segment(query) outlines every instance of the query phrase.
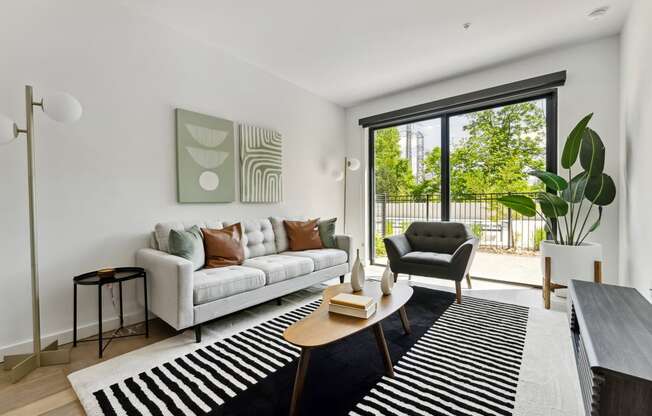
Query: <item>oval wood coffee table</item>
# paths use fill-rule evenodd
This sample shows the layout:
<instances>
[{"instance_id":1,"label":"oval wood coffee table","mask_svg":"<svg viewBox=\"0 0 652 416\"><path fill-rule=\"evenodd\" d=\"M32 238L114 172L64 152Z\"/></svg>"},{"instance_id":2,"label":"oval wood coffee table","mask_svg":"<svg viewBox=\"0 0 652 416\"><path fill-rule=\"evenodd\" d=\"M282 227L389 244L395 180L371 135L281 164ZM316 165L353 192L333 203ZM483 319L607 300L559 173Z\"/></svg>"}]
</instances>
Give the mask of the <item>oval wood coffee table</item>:
<instances>
[{"instance_id":1,"label":"oval wood coffee table","mask_svg":"<svg viewBox=\"0 0 652 416\"><path fill-rule=\"evenodd\" d=\"M380 353L384 362L387 376L394 377L393 368L381 324L383 320L392 314L398 312L400 316L406 334L410 333L409 323L404 306L413 294L413 290L409 285L400 283L395 285L390 296L383 296L381 291L379 282L367 281L363 290L354 294L372 297L377 303L377 311L367 319L356 318L328 312L329 299L340 293L353 293L349 283L331 286L324 290L322 305L305 318L295 323L286 329L283 335L285 340L301 348L301 353L296 374L290 412L290 416L298 415L298 407L303 388L311 350L318 347L322 347L350 336L368 328L373 328Z\"/></svg>"}]
</instances>

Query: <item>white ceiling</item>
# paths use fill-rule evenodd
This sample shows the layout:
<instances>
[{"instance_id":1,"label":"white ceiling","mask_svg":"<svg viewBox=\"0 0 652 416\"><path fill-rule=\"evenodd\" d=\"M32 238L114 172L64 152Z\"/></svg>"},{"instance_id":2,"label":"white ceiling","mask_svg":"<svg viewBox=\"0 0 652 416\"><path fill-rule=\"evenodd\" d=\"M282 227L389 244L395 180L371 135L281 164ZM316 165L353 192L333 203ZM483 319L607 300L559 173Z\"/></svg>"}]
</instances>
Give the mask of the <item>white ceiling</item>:
<instances>
[{"instance_id":1,"label":"white ceiling","mask_svg":"<svg viewBox=\"0 0 652 416\"><path fill-rule=\"evenodd\" d=\"M124 0L129 7L193 37L207 42L331 101L346 107L365 100L561 45L618 33L625 19L631 0L293 0ZM586 17L590 11L605 4L610 6L609 12L601 20L591 21ZM471 28L467 32L461 27L466 22L472 22Z\"/></svg>"}]
</instances>

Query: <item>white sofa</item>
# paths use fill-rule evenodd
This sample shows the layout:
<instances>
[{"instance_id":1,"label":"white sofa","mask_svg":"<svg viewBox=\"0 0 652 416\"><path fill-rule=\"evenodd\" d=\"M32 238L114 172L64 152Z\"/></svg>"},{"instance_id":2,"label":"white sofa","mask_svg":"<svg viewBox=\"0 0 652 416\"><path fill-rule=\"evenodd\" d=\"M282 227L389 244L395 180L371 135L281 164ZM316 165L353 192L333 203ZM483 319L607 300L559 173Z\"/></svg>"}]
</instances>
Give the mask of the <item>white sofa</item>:
<instances>
[{"instance_id":1,"label":"white sofa","mask_svg":"<svg viewBox=\"0 0 652 416\"><path fill-rule=\"evenodd\" d=\"M138 250L135 263L146 270L150 310L160 318L179 331L194 326L197 341L201 341L201 324L214 319L257 304L272 300L323 281L338 277L343 281L350 268L352 243L349 236L336 235L336 248L300 251L288 251L288 242L282 218L273 217L264 219L223 222L219 221L170 222L157 224L150 243L151 247ZM183 230L195 225L205 228L221 228L236 222L242 223L245 260L243 265L193 271L193 264L185 259L168 253L168 241L170 230Z\"/></svg>"}]
</instances>

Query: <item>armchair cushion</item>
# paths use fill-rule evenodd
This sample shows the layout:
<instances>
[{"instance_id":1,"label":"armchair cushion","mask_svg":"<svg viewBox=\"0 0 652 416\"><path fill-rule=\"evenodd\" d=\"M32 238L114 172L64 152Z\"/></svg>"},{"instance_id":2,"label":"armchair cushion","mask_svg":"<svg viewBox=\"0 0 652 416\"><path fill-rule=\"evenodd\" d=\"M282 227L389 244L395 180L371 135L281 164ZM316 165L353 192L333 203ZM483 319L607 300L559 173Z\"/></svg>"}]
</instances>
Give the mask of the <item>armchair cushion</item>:
<instances>
[{"instance_id":1,"label":"armchair cushion","mask_svg":"<svg viewBox=\"0 0 652 416\"><path fill-rule=\"evenodd\" d=\"M429 252L413 251L401 257L401 260L405 262L436 266L441 266L448 267L451 263L452 256L448 254L445 254Z\"/></svg>"}]
</instances>

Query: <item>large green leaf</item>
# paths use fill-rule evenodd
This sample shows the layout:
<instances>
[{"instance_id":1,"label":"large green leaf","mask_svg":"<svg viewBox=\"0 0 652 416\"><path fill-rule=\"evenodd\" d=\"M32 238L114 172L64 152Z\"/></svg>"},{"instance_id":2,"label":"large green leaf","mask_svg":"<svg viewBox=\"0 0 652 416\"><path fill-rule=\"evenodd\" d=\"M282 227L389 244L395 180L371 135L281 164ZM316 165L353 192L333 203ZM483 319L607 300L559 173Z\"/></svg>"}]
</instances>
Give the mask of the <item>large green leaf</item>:
<instances>
[{"instance_id":1,"label":"large green leaf","mask_svg":"<svg viewBox=\"0 0 652 416\"><path fill-rule=\"evenodd\" d=\"M614 181L609 175L603 173L597 176L589 177L585 189L585 197L594 204L601 206L609 205L615 199L616 193L616 189Z\"/></svg>"},{"instance_id":2,"label":"large green leaf","mask_svg":"<svg viewBox=\"0 0 652 416\"><path fill-rule=\"evenodd\" d=\"M567 213L569 208L568 203L561 198L556 195L543 192L538 193L536 198L539 203L541 210L546 217L551 218L556 218L565 216Z\"/></svg>"},{"instance_id":3,"label":"large green leaf","mask_svg":"<svg viewBox=\"0 0 652 416\"><path fill-rule=\"evenodd\" d=\"M582 172L571 179L568 187L562 192L561 197L566 201L570 203L579 203L584 197L585 189L588 177L586 173Z\"/></svg>"},{"instance_id":4,"label":"large green leaf","mask_svg":"<svg viewBox=\"0 0 652 416\"><path fill-rule=\"evenodd\" d=\"M560 191L566 189L568 185L567 181L555 174L550 172L537 170L533 170L528 172L529 175L534 176L541 180L547 187L555 191Z\"/></svg>"},{"instance_id":5,"label":"large green leaf","mask_svg":"<svg viewBox=\"0 0 652 416\"><path fill-rule=\"evenodd\" d=\"M520 214L528 217L532 217L536 215L536 205L534 201L530 198L526 196L520 195L508 195L497 198L497 201L505 206L514 210Z\"/></svg>"},{"instance_id":6,"label":"large green leaf","mask_svg":"<svg viewBox=\"0 0 652 416\"><path fill-rule=\"evenodd\" d=\"M605 154L605 146L597 133L592 129L587 127L584 131L581 143L580 154L580 162L583 169L587 172L589 176L596 176L602 173L604 168Z\"/></svg>"},{"instance_id":7,"label":"large green leaf","mask_svg":"<svg viewBox=\"0 0 652 416\"><path fill-rule=\"evenodd\" d=\"M583 134L594 113L590 113L581 120L573 129L566 140L562 154L561 163L563 168L568 169L576 162L581 144Z\"/></svg>"}]
</instances>

